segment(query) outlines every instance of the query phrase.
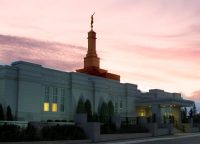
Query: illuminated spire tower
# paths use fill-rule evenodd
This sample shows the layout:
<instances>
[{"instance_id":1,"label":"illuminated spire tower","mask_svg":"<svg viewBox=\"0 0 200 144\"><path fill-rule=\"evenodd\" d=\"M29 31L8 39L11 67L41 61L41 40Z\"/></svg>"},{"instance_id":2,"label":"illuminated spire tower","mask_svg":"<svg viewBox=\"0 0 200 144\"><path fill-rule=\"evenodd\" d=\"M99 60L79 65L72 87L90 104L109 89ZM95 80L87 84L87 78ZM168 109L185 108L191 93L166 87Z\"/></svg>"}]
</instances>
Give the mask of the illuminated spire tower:
<instances>
[{"instance_id":1,"label":"illuminated spire tower","mask_svg":"<svg viewBox=\"0 0 200 144\"><path fill-rule=\"evenodd\" d=\"M100 68L100 60L98 56L97 57L96 48L96 34L93 30L93 19L94 13L91 17L91 29L88 33L88 50L85 58L84 59L84 67L85 68L76 70L77 72L84 73L91 75L102 77L114 80L120 81L120 76L115 74L109 73L105 70Z\"/></svg>"},{"instance_id":2,"label":"illuminated spire tower","mask_svg":"<svg viewBox=\"0 0 200 144\"><path fill-rule=\"evenodd\" d=\"M91 29L88 33L88 50L85 58L84 59L84 68L90 67L94 67L99 68L100 66L100 61L97 55L96 50L96 34L93 30L93 17L94 13L91 17Z\"/></svg>"}]
</instances>

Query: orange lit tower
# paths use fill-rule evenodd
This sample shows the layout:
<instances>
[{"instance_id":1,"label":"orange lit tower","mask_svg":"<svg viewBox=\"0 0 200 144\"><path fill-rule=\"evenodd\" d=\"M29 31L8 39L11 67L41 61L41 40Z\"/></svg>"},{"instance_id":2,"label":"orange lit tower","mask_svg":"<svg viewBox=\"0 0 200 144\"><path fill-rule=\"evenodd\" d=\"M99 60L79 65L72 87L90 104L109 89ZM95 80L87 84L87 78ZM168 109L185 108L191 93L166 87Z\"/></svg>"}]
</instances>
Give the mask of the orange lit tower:
<instances>
[{"instance_id":1,"label":"orange lit tower","mask_svg":"<svg viewBox=\"0 0 200 144\"><path fill-rule=\"evenodd\" d=\"M96 34L93 30L93 15L91 17L91 29L88 33L88 50L85 58L84 59L84 67L85 68L76 70L77 72L84 73L91 75L102 77L114 80L120 81L120 76L115 74L109 73L107 72L109 71L100 68L100 59L97 55L96 50Z\"/></svg>"}]
</instances>

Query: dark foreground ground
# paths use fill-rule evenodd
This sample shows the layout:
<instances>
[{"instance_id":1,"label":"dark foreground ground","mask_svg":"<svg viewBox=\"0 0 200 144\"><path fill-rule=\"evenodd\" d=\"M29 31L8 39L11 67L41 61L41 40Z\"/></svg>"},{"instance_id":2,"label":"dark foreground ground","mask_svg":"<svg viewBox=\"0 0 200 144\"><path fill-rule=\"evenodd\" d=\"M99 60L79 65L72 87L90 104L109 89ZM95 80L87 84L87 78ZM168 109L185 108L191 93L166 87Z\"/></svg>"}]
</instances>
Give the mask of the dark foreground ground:
<instances>
[{"instance_id":1,"label":"dark foreground ground","mask_svg":"<svg viewBox=\"0 0 200 144\"><path fill-rule=\"evenodd\" d=\"M155 137L151 137L139 139L135 139L119 141L117 141L101 142L96 144L200 144L200 133L195 133L193 134L179 134L172 136ZM76 140L74 141L49 141L31 142L6 142L5 144L85 144L91 143L91 141L89 140ZM0 144L3 144L5 143L2 142L2 143L0 141Z\"/></svg>"}]
</instances>

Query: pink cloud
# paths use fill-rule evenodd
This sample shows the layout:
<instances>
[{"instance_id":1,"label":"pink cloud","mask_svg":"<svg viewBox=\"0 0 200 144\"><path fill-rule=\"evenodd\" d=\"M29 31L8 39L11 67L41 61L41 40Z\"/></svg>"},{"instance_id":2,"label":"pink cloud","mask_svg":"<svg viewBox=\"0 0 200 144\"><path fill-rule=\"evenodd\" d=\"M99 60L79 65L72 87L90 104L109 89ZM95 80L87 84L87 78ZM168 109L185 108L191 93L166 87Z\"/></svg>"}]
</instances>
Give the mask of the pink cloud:
<instances>
[{"instance_id":1,"label":"pink cloud","mask_svg":"<svg viewBox=\"0 0 200 144\"><path fill-rule=\"evenodd\" d=\"M196 100L199 101L200 99L200 90L196 91L195 90L189 98L192 100Z\"/></svg>"},{"instance_id":2,"label":"pink cloud","mask_svg":"<svg viewBox=\"0 0 200 144\"><path fill-rule=\"evenodd\" d=\"M14 61L22 60L31 62L41 64L44 66L53 68L63 70L71 71L76 69L82 67L82 60L86 51L86 48L79 46L67 44L60 44L62 43L43 41L29 38L21 37L4 35L0 35L0 57L1 61L5 64L9 64Z\"/></svg>"},{"instance_id":3,"label":"pink cloud","mask_svg":"<svg viewBox=\"0 0 200 144\"><path fill-rule=\"evenodd\" d=\"M140 54L144 56L149 57L156 59L160 59L177 60L182 60L184 61L189 60L193 61L198 60L199 62L200 58L200 49L198 48L175 48L177 47L171 48L156 48L150 47L138 46L136 45L129 49L131 50L138 54ZM200 48L200 45L199 46Z\"/></svg>"}]
</instances>

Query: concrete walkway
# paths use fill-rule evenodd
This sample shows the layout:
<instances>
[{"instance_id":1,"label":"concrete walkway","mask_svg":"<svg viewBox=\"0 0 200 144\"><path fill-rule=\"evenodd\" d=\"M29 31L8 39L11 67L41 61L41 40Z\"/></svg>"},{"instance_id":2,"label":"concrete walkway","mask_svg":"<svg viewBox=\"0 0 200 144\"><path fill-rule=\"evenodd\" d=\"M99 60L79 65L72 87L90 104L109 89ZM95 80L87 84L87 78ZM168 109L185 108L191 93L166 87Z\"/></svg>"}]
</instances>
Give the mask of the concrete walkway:
<instances>
[{"instance_id":1,"label":"concrete walkway","mask_svg":"<svg viewBox=\"0 0 200 144\"><path fill-rule=\"evenodd\" d=\"M170 136L154 137L142 139L132 140L131 139L122 141L117 141L107 142L103 144L137 144L147 142L153 142L163 140L169 140L180 139L187 138L196 137L200 137L200 133L181 133L177 134Z\"/></svg>"}]
</instances>

